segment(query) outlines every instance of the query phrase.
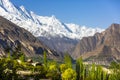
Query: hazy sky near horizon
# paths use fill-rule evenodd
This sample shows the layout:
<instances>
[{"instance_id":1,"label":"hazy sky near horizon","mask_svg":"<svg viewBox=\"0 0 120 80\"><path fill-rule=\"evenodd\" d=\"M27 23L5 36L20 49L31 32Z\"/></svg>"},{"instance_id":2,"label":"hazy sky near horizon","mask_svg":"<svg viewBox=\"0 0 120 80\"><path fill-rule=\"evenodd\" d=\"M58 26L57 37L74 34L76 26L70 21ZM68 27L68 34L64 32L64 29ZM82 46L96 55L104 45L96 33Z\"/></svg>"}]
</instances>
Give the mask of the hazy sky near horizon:
<instances>
[{"instance_id":1,"label":"hazy sky near horizon","mask_svg":"<svg viewBox=\"0 0 120 80\"><path fill-rule=\"evenodd\" d=\"M15 5L19 6L23 5L27 10L32 11L41 16L50 16L55 15L56 17L56 18L65 23L74 23L80 25L84 25L90 27L96 27L105 28L109 27L112 23L119 23L120 25L120 0L11 0Z\"/></svg>"}]
</instances>

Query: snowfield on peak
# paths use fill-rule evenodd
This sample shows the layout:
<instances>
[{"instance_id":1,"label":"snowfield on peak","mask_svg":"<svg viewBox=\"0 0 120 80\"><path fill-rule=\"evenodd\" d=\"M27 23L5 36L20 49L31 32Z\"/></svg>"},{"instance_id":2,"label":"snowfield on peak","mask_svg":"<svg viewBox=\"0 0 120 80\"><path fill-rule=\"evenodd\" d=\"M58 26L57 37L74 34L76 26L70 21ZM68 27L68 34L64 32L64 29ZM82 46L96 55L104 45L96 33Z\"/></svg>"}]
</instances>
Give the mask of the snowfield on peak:
<instances>
[{"instance_id":1,"label":"snowfield on peak","mask_svg":"<svg viewBox=\"0 0 120 80\"><path fill-rule=\"evenodd\" d=\"M12 2L9 1L11 0L0 0L0 16L4 16L2 17L6 18L19 26L26 29L27 30L33 34L34 36L39 37L47 37L45 38L54 37L66 37L72 39L81 39L83 37L92 36L97 32L101 32L105 29L95 28L89 28L84 26L80 26L75 24L70 23L72 24L63 23L54 16L54 15L50 17L44 16L40 16L35 14L34 12L26 10L23 5L19 7L15 6Z\"/></svg>"}]
</instances>

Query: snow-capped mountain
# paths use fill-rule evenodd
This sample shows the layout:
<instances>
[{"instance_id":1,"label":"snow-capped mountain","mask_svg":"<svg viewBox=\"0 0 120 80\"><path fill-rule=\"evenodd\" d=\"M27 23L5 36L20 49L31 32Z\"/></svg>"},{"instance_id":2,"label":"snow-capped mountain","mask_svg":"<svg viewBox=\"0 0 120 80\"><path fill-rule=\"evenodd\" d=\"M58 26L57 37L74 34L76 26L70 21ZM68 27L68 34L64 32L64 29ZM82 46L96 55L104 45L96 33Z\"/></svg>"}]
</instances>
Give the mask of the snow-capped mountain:
<instances>
[{"instance_id":1,"label":"snow-capped mountain","mask_svg":"<svg viewBox=\"0 0 120 80\"><path fill-rule=\"evenodd\" d=\"M44 16L40 16L35 14L34 12L26 10L23 5L19 7L15 6L12 2L9 1L11 0L0 0L0 16L2 16L6 18L16 24L23 28L24 28L32 33L34 36L39 37L44 37L48 38L53 37L66 37L72 39L81 39L82 37L91 36L95 34L96 32L100 32L104 30L104 29L96 28L92 29L94 28L89 28L84 26L80 26L75 24L69 24L63 23L54 16L54 15L50 17Z\"/></svg>"}]
</instances>

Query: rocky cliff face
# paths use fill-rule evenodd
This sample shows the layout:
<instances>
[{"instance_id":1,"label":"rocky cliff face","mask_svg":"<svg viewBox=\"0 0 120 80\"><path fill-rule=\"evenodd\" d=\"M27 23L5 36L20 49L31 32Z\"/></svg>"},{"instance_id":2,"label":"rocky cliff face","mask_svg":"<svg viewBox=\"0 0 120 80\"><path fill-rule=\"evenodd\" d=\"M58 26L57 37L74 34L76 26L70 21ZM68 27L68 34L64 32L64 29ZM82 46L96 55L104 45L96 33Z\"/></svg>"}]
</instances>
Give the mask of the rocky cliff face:
<instances>
[{"instance_id":1,"label":"rocky cliff face","mask_svg":"<svg viewBox=\"0 0 120 80\"><path fill-rule=\"evenodd\" d=\"M29 57L38 55L42 56L44 51L47 51L48 52L48 56L51 58L55 58L59 56L58 54L53 51L49 49L49 48L42 44L42 42L38 39L34 37L31 33L22 28L21 28L7 20L0 16L0 55L6 55L6 50L8 50L9 49L11 53L15 51L18 47L22 49L20 50L25 53L25 55Z\"/></svg>"},{"instance_id":2,"label":"rocky cliff face","mask_svg":"<svg viewBox=\"0 0 120 80\"><path fill-rule=\"evenodd\" d=\"M101 33L97 33L93 36L89 37L85 37L81 40L80 41L77 45L72 55L74 59L79 58L80 56L84 57L82 58L86 60L101 61L106 61L110 62L114 60L114 61L119 60L120 60L120 24L112 24L110 27Z\"/></svg>"},{"instance_id":3,"label":"rocky cliff face","mask_svg":"<svg viewBox=\"0 0 120 80\"><path fill-rule=\"evenodd\" d=\"M50 39L43 37L38 38L45 44L49 47L51 47L49 48L55 51L63 56L64 56L65 53L69 53L71 56L71 54L74 49L74 48L78 42L78 40L74 40L66 37L62 38L56 37L51 37Z\"/></svg>"}]
</instances>

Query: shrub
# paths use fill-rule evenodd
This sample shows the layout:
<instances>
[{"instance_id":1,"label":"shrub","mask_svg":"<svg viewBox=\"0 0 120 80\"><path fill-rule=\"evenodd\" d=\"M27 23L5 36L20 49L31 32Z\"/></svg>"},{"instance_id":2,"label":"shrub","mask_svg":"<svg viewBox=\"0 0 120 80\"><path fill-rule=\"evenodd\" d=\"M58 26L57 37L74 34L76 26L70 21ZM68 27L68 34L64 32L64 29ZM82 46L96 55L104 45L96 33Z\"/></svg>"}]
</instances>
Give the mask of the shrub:
<instances>
[{"instance_id":1,"label":"shrub","mask_svg":"<svg viewBox=\"0 0 120 80\"><path fill-rule=\"evenodd\" d=\"M61 64L60 67L60 72L63 73L68 67L67 68L66 64Z\"/></svg>"},{"instance_id":2,"label":"shrub","mask_svg":"<svg viewBox=\"0 0 120 80\"><path fill-rule=\"evenodd\" d=\"M51 80L56 80L60 79L60 75L59 71L57 67L57 65L53 64L49 66L47 72L46 77L53 79Z\"/></svg>"},{"instance_id":3,"label":"shrub","mask_svg":"<svg viewBox=\"0 0 120 80\"><path fill-rule=\"evenodd\" d=\"M75 71L73 69L69 68L65 70L62 74L62 80L76 80L77 75Z\"/></svg>"}]
</instances>

